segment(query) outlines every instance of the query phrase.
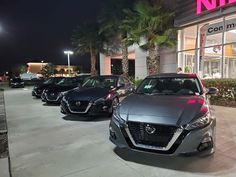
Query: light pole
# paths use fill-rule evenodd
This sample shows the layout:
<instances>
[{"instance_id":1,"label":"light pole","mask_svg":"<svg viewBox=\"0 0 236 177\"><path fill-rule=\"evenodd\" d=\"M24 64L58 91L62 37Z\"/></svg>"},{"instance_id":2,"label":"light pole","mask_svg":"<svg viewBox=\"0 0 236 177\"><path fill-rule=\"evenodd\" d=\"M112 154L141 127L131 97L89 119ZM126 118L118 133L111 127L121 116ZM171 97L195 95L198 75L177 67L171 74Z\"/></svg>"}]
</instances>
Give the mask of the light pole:
<instances>
[{"instance_id":1,"label":"light pole","mask_svg":"<svg viewBox=\"0 0 236 177\"><path fill-rule=\"evenodd\" d=\"M44 60L42 60L41 63L42 63L41 68L41 70L43 70L43 66Z\"/></svg>"},{"instance_id":2,"label":"light pole","mask_svg":"<svg viewBox=\"0 0 236 177\"><path fill-rule=\"evenodd\" d=\"M71 74L70 71L70 55L73 55L75 53L72 51L68 50L63 52L65 53L63 54L67 55L68 59L68 70L69 76Z\"/></svg>"}]
</instances>

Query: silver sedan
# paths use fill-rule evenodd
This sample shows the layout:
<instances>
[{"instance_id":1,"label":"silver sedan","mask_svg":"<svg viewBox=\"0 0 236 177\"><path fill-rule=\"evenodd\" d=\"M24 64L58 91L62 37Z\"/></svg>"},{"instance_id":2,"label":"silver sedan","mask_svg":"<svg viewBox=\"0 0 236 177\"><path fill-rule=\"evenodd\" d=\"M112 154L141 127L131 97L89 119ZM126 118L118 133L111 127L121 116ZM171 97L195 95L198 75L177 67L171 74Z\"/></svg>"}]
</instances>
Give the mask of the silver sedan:
<instances>
[{"instance_id":1,"label":"silver sedan","mask_svg":"<svg viewBox=\"0 0 236 177\"><path fill-rule=\"evenodd\" d=\"M215 88L211 88L205 89L196 74L161 74L159 75L146 77L134 93L124 99L118 106L113 114L109 129L110 133L110 140L117 146L121 148L127 148L138 151L148 152L171 155L195 153L199 153L207 155L214 153L215 147L215 132L216 120L215 118L209 102L209 96L212 94L216 94L218 90Z\"/></svg>"}]
</instances>

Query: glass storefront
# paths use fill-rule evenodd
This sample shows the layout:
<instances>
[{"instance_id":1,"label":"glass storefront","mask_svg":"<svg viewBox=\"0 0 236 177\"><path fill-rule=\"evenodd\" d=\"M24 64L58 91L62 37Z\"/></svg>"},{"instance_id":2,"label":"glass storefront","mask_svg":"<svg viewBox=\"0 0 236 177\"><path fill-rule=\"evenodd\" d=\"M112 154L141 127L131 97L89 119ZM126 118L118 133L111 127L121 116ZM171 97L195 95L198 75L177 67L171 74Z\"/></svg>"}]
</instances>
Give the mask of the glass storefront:
<instances>
[{"instance_id":1,"label":"glass storefront","mask_svg":"<svg viewBox=\"0 0 236 177\"><path fill-rule=\"evenodd\" d=\"M183 68L184 72L194 72L199 74L203 78L236 78L236 14L228 16L214 20L195 25L181 29L178 33L178 66Z\"/></svg>"}]
</instances>

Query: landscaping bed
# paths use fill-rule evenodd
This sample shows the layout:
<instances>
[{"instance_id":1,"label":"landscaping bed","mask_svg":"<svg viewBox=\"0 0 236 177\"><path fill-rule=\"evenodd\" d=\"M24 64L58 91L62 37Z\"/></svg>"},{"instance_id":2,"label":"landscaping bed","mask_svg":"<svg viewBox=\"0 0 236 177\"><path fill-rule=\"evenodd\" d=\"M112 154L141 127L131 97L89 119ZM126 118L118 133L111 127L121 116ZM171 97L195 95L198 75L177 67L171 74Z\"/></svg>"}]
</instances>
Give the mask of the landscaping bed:
<instances>
[{"instance_id":1,"label":"landscaping bed","mask_svg":"<svg viewBox=\"0 0 236 177\"><path fill-rule=\"evenodd\" d=\"M236 79L207 79L209 80L204 80L202 81L205 87L207 88L212 87L216 87L219 91L217 95L215 95L211 96L211 103L214 105L225 106L232 107L236 107Z\"/></svg>"},{"instance_id":2,"label":"landscaping bed","mask_svg":"<svg viewBox=\"0 0 236 177\"><path fill-rule=\"evenodd\" d=\"M7 132L6 117L5 113L4 96L3 91L0 90L0 158L6 158L8 155L8 139Z\"/></svg>"}]
</instances>

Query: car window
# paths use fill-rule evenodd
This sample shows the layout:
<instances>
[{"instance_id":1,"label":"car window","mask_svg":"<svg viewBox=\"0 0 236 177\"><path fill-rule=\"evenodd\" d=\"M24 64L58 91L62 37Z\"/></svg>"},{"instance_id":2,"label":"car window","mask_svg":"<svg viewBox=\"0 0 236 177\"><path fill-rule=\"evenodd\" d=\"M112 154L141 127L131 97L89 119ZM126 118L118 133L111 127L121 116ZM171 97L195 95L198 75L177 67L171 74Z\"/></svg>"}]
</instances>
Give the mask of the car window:
<instances>
[{"instance_id":1,"label":"car window","mask_svg":"<svg viewBox=\"0 0 236 177\"><path fill-rule=\"evenodd\" d=\"M50 78L46 80L42 83L45 84L50 84L54 82L53 78Z\"/></svg>"},{"instance_id":2,"label":"car window","mask_svg":"<svg viewBox=\"0 0 236 177\"><path fill-rule=\"evenodd\" d=\"M86 80L82 87L88 88L91 87L105 87L112 88L116 87L117 79L114 77L92 77L94 78L90 78Z\"/></svg>"},{"instance_id":3,"label":"car window","mask_svg":"<svg viewBox=\"0 0 236 177\"><path fill-rule=\"evenodd\" d=\"M197 78L147 78L149 79L145 79L140 85L137 90L137 93L150 94L165 94L176 95L174 94L183 95L200 95L202 92L199 82Z\"/></svg>"},{"instance_id":4,"label":"car window","mask_svg":"<svg viewBox=\"0 0 236 177\"><path fill-rule=\"evenodd\" d=\"M124 77L124 80L126 84L131 84L131 82L128 78Z\"/></svg>"},{"instance_id":5,"label":"car window","mask_svg":"<svg viewBox=\"0 0 236 177\"><path fill-rule=\"evenodd\" d=\"M22 82L22 79L18 78L15 78L11 81L16 82Z\"/></svg>"},{"instance_id":6,"label":"car window","mask_svg":"<svg viewBox=\"0 0 236 177\"><path fill-rule=\"evenodd\" d=\"M76 78L63 78L63 79L59 81L56 85L66 86L75 84L76 82L77 84Z\"/></svg>"},{"instance_id":7,"label":"car window","mask_svg":"<svg viewBox=\"0 0 236 177\"><path fill-rule=\"evenodd\" d=\"M124 78L122 77L119 78L119 83L117 84L121 85L125 85L126 84Z\"/></svg>"}]
</instances>

